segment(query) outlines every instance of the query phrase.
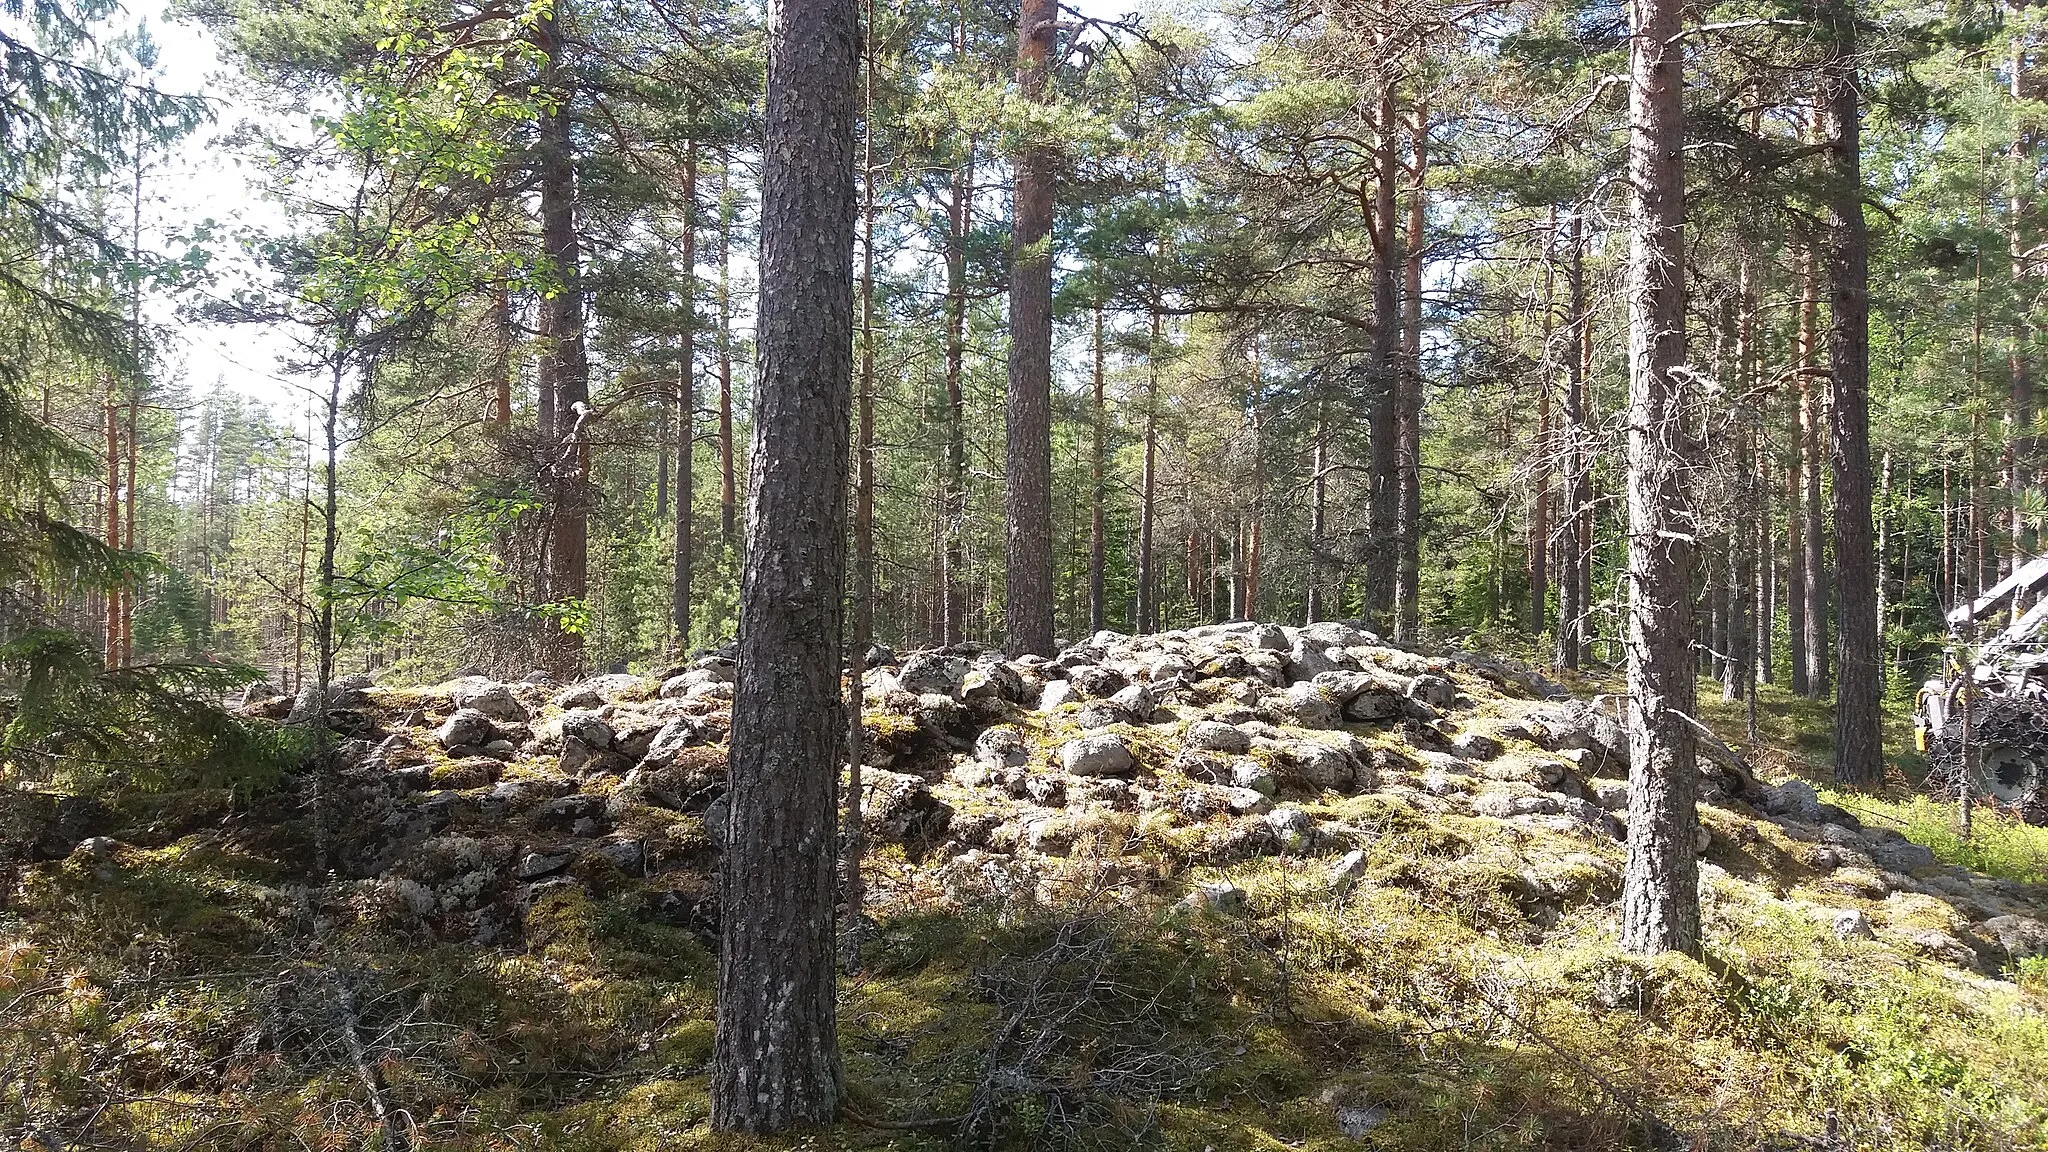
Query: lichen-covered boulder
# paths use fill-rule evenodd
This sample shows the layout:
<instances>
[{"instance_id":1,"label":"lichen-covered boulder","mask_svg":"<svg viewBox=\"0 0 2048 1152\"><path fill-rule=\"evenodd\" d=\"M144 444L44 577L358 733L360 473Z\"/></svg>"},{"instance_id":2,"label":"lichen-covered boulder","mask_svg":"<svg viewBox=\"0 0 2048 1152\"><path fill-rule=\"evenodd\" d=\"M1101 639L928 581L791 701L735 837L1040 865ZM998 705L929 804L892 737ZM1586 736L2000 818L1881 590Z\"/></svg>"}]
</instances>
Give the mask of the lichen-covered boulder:
<instances>
[{"instance_id":1,"label":"lichen-covered boulder","mask_svg":"<svg viewBox=\"0 0 2048 1152\"><path fill-rule=\"evenodd\" d=\"M1129 774L1136 769L1136 760L1128 745L1119 737L1107 733L1081 737L1070 741L1062 746L1060 754L1062 768L1071 776L1117 776Z\"/></svg>"}]
</instances>

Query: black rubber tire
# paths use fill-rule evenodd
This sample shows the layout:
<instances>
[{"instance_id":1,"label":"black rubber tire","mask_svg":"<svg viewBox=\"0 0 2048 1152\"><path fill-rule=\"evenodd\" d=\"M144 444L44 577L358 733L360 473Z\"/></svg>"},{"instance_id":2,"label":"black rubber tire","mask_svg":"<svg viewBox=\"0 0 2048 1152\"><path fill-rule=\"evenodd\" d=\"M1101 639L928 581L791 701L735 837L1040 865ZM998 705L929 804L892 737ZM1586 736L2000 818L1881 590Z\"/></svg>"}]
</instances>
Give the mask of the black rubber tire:
<instances>
[{"instance_id":1,"label":"black rubber tire","mask_svg":"<svg viewBox=\"0 0 2048 1152\"><path fill-rule=\"evenodd\" d=\"M1976 749L2005 748L2027 751L2035 768L2018 782L2018 797L2011 803L2000 803L2030 824L2048 825L2048 702L2021 698L1993 697L1978 701L1973 710L1970 742ZM1930 792L1945 799L1955 799L1964 768L1962 718L1958 712L1930 743L1928 756L1929 770L1925 783ZM1989 795L1981 779L1975 782L1972 791L1981 797Z\"/></svg>"}]
</instances>

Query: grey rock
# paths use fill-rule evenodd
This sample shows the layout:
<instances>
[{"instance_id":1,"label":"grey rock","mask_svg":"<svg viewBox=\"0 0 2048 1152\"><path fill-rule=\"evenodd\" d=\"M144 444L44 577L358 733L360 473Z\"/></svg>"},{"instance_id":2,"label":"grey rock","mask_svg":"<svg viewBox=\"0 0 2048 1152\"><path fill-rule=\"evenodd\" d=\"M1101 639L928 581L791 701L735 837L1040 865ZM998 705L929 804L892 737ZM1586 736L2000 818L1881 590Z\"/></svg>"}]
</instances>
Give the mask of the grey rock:
<instances>
[{"instance_id":1,"label":"grey rock","mask_svg":"<svg viewBox=\"0 0 2048 1152\"><path fill-rule=\"evenodd\" d=\"M1267 812L1264 818L1276 842L1287 852L1299 852L1310 844L1314 831L1313 822L1309 815L1298 808L1280 807Z\"/></svg>"},{"instance_id":2,"label":"grey rock","mask_svg":"<svg viewBox=\"0 0 2048 1152\"><path fill-rule=\"evenodd\" d=\"M1341 706L1323 687L1311 681L1294 684L1287 690L1286 709L1297 726L1314 729L1333 729L1341 726Z\"/></svg>"},{"instance_id":3,"label":"grey rock","mask_svg":"<svg viewBox=\"0 0 2048 1152\"><path fill-rule=\"evenodd\" d=\"M1272 798L1265 793L1254 789L1241 787L1233 787L1224 790L1225 805L1230 812L1237 815L1245 815L1266 812L1272 805Z\"/></svg>"},{"instance_id":4,"label":"grey rock","mask_svg":"<svg viewBox=\"0 0 2048 1152\"><path fill-rule=\"evenodd\" d=\"M1131 720L1138 722L1148 722L1157 705L1150 689L1141 684L1130 684L1116 692L1110 698L1110 704Z\"/></svg>"},{"instance_id":5,"label":"grey rock","mask_svg":"<svg viewBox=\"0 0 2048 1152\"><path fill-rule=\"evenodd\" d=\"M1933 867L1937 861L1932 851L1924 846L1902 839L1870 843L1865 850L1883 870L1910 874L1920 869Z\"/></svg>"},{"instance_id":6,"label":"grey rock","mask_svg":"<svg viewBox=\"0 0 2048 1152\"><path fill-rule=\"evenodd\" d=\"M1353 757L1340 749L1314 741L1298 740L1283 745L1279 754L1289 768L1292 776L1309 789L1344 791L1354 783L1357 773L1357 764Z\"/></svg>"},{"instance_id":7,"label":"grey rock","mask_svg":"<svg viewBox=\"0 0 2048 1152\"><path fill-rule=\"evenodd\" d=\"M497 730L490 717L481 711L466 708L455 711L436 731L436 740L445 750L463 746L482 746L498 736Z\"/></svg>"},{"instance_id":8,"label":"grey rock","mask_svg":"<svg viewBox=\"0 0 2048 1152\"><path fill-rule=\"evenodd\" d=\"M519 880L530 881L559 872L567 868L574 858L570 851L555 851L551 852L529 851L522 856L515 868L514 875Z\"/></svg>"},{"instance_id":9,"label":"grey rock","mask_svg":"<svg viewBox=\"0 0 2048 1152\"><path fill-rule=\"evenodd\" d=\"M1296 681L1312 679L1319 675L1342 670L1357 671L1358 663L1340 647L1334 647L1327 643L1305 638L1298 638L1287 653L1286 669L1289 676Z\"/></svg>"},{"instance_id":10,"label":"grey rock","mask_svg":"<svg viewBox=\"0 0 2048 1152\"><path fill-rule=\"evenodd\" d=\"M1365 1140L1377 1128L1386 1122L1389 1117L1387 1110L1376 1106L1359 1105L1337 1107L1336 1120L1340 1134L1350 1140Z\"/></svg>"},{"instance_id":11,"label":"grey rock","mask_svg":"<svg viewBox=\"0 0 2048 1152\"><path fill-rule=\"evenodd\" d=\"M639 762L644 767L659 768L669 766L683 750L702 742L702 735L694 723L684 718L677 718L669 721L655 732Z\"/></svg>"},{"instance_id":12,"label":"grey rock","mask_svg":"<svg viewBox=\"0 0 2048 1152\"><path fill-rule=\"evenodd\" d=\"M1124 674L1110 667L1099 665L1082 665L1071 670L1068 679L1076 691L1087 697L1106 699L1112 697L1127 685L1128 679Z\"/></svg>"},{"instance_id":13,"label":"grey rock","mask_svg":"<svg viewBox=\"0 0 2048 1152\"><path fill-rule=\"evenodd\" d=\"M1128 774L1136 769L1136 761L1129 747L1119 737L1104 734L1086 736L1070 741L1063 745L1060 753L1062 766L1068 774L1081 776L1114 776Z\"/></svg>"},{"instance_id":14,"label":"grey rock","mask_svg":"<svg viewBox=\"0 0 2048 1152\"><path fill-rule=\"evenodd\" d=\"M1278 795L1279 783L1272 771L1257 761L1249 759L1239 759L1233 763L1230 776L1231 785L1237 788L1252 790L1269 797Z\"/></svg>"},{"instance_id":15,"label":"grey rock","mask_svg":"<svg viewBox=\"0 0 2048 1152\"><path fill-rule=\"evenodd\" d=\"M554 698L555 706L566 709L577 708L593 709L607 703L614 702L627 695L636 695L645 689L647 682L640 677L623 673L613 673L588 678L566 689Z\"/></svg>"},{"instance_id":16,"label":"grey rock","mask_svg":"<svg viewBox=\"0 0 2048 1152\"><path fill-rule=\"evenodd\" d=\"M1076 694L1073 684L1066 679L1049 680L1041 691L1038 706L1040 712L1051 712L1074 699Z\"/></svg>"},{"instance_id":17,"label":"grey rock","mask_svg":"<svg viewBox=\"0 0 2048 1152\"><path fill-rule=\"evenodd\" d=\"M1245 909L1247 895L1243 889L1226 881L1207 881L1196 884L1184 899L1183 904L1189 907L1225 914L1239 914Z\"/></svg>"},{"instance_id":18,"label":"grey rock","mask_svg":"<svg viewBox=\"0 0 2048 1152\"><path fill-rule=\"evenodd\" d=\"M1761 799L1762 808L1768 813L1817 824L1824 822L1823 806L1812 786L1803 780L1794 779L1764 789Z\"/></svg>"},{"instance_id":19,"label":"grey rock","mask_svg":"<svg viewBox=\"0 0 2048 1152\"><path fill-rule=\"evenodd\" d=\"M471 687L457 688L453 694L453 701L458 708L475 710L494 720L516 723L525 721L528 717L527 709L518 700L509 686L499 683L488 683Z\"/></svg>"},{"instance_id":20,"label":"grey rock","mask_svg":"<svg viewBox=\"0 0 2048 1152\"><path fill-rule=\"evenodd\" d=\"M1084 705L1073 714L1073 722L1084 730L1097 730L1107 728L1122 722L1128 718L1123 711L1106 702L1097 701Z\"/></svg>"},{"instance_id":21,"label":"grey rock","mask_svg":"<svg viewBox=\"0 0 2048 1152\"><path fill-rule=\"evenodd\" d=\"M698 694L702 689L732 682L730 677L711 669L691 669L663 681L658 694L663 699L683 698Z\"/></svg>"},{"instance_id":22,"label":"grey rock","mask_svg":"<svg viewBox=\"0 0 2048 1152\"><path fill-rule=\"evenodd\" d=\"M1343 716L1349 720L1369 723L1398 719L1404 712L1401 698L1383 687L1376 686L1366 689L1348 699L1343 706Z\"/></svg>"},{"instance_id":23,"label":"grey rock","mask_svg":"<svg viewBox=\"0 0 2048 1152\"><path fill-rule=\"evenodd\" d=\"M1462 732L1450 738L1447 744L1453 751L1466 758L1476 760L1491 760L1501 755L1504 750L1500 742L1480 733L1470 732Z\"/></svg>"},{"instance_id":24,"label":"grey rock","mask_svg":"<svg viewBox=\"0 0 2048 1152\"><path fill-rule=\"evenodd\" d=\"M1330 888L1339 892L1347 891L1365 876L1369 864L1366 849L1357 848L1348 852L1331 866L1327 874L1327 883Z\"/></svg>"},{"instance_id":25,"label":"grey rock","mask_svg":"<svg viewBox=\"0 0 2048 1152\"><path fill-rule=\"evenodd\" d=\"M987 727L975 740L975 758L984 764L997 768L1022 766L1030 759L1030 745L1020 729L1008 725Z\"/></svg>"},{"instance_id":26,"label":"grey rock","mask_svg":"<svg viewBox=\"0 0 2048 1152\"><path fill-rule=\"evenodd\" d=\"M645 846L640 840L618 840L605 842L596 848L594 855L610 862L628 875L639 875L643 873L646 859Z\"/></svg>"},{"instance_id":27,"label":"grey rock","mask_svg":"<svg viewBox=\"0 0 2048 1152\"><path fill-rule=\"evenodd\" d=\"M1438 710L1454 707L1457 699L1457 689L1453 683L1444 677L1432 674L1424 674L1414 677L1407 689L1407 695L1411 698Z\"/></svg>"},{"instance_id":28,"label":"grey rock","mask_svg":"<svg viewBox=\"0 0 2048 1152\"><path fill-rule=\"evenodd\" d=\"M1377 637L1370 633L1362 631L1352 625L1337 621L1319 621L1302 626L1295 632L1296 640L1305 640L1339 648L1349 648L1377 644Z\"/></svg>"},{"instance_id":29,"label":"grey rock","mask_svg":"<svg viewBox=\"0 0 2048 1152\"><path fill-rule=\"evenodd\" d=\"M1190 724L1184 735L1184 741L1188 747L1215 751L1230 754L1242 754L1250 750L1250 738L1245 732L1236 726L1204 720Z\"/></svg>"},{"instance_id":30,"label":"grey rock","mask_svg":"<svg viewBox=\"0 0 2048 1152\"><path fill-rule=\"evenodd\" d=\"M722 848L726 845L729 834L730 806L726 796L720 795L711 802L705 809L702 816L703 825L708 837L716 847Z\"/></svg>"},{"instance_id":31,"label":"grey rock","mask_svg":"<svg viewBox=\"0 0 2048 1152\"><path fill-rule=\"evenodd\" d=\"M903 690L919 695L936 694L956 698L961 694L969 668L968 661L960 657L928 652L919 652L906 657L896 677Z\"/></svg>"},{"instance_id":32,"label":"grey rock","mask_svg":"<svg viewBox=\"0 0 2048 1152\"><path fill-rule=\"evenodd\" d=\"M997 660L978 663L963 678L962 695L966 700L990 697L1020 704L1027 697L1024 679L1015 667L1006 662Z\"/></svg>"},{"instance_id":33,"label":"grey rock","mask_svg":"<svg viewBox=\"0 0 2048 1152\"><path fill-rule=\"evenodd\" d=\"M2048 956L2048 923L2030 917L2008 914L1989 918L1978 927L1981 932L1998 943L2005 951L2009 962L2016 965L2024 960Z\"/></svg>"},{"instance_id":34,"label":"grey rock","mask_svg":"<svg viewBox=\"0 0 2048 1152\"><path fill-rule=\"evenodd\" d=\"M614 731L608 723L592 712L577 710L565 713L560 719L560 731L565 744L572 741L592 750L607 750L613 742Z\"/></svg>"},{"instance_id":35,"label":"grey rock","mask_svg":"<svg viewBox=\"0 0 2048 1152\"><path fill-rule=\"evenodd\" d=\"M1873 939L1875 934L1871 922L1866 914L1859 910L1832 910L1828 920L1830 930L1837 940L1860 939Z\"/></svg>"}]
</instances>

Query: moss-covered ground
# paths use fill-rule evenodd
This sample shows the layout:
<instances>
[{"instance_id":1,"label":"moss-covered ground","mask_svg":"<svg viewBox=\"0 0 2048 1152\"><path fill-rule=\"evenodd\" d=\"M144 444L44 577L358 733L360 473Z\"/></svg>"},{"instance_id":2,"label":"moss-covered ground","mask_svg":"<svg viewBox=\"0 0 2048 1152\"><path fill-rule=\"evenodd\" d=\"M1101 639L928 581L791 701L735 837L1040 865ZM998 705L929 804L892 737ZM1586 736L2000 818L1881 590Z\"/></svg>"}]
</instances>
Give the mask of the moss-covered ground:
<instances>
[{"instance_id":1,"label":"moss-covered ground","mask_svg":"<svg viewBox=\"0 0 2048 1152\"><path fill-rule=\"evenodd\" d=\"M649 879L593 874L536 893L518 935L490 946L446 944L328 886L315 898L287 825L211 794L137 802L118 850L22 868L0 913L0 1132L22 1149L369 1149L393 1132L416 1149L1164 1148L1191 1152L1494 1149L2048 1149L2048 972L2037 962L1981 973L1925 956L1906 937L1920 927L1960 932L1965 915L1937 896L1846 885L1812 862L1813 848L1739 803L1707 806L1706 960L1625 958L1613 946L1623 846L1609 836L1417 808L1372 794L1307 798L1300 805L1341 834L1297 853L1202 864L1189 822L1164 812L1104 815L1061 859L919 858L885 847L869 859L870 923L838 997L848 1117L833 1128L771 1139L714 1135L707 1125L714 964L707 923L678 913ZM1826 797L1931 847L1940 859L2012 882L2006 893L2048 919L2048 833L1984 815L1965 844L1939 807L1911 795L1905 763L1892 791ZM1767 777L1825 776L1824 709L1767 692L1751 757ZM1194 909L1181 897L1213 880L1237 885L1242 902ZM1709 721L1742 747L1742 713L1709 703ZM1831 916L1862 911L1874 935L1837 935ZM1337 878L1330 869L1353 846L1366 852L1357 875Z\"/></svg>"}]
</instances>

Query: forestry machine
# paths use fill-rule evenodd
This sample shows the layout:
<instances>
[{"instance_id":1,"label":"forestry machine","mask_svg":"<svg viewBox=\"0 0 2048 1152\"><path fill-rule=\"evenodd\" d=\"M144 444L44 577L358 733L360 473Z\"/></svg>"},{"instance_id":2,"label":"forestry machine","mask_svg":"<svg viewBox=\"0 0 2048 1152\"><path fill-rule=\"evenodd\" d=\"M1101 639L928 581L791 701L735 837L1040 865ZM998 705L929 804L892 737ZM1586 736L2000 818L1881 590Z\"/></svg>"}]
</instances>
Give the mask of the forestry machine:
<instances>
[{"instance_id":1,"label":"forestry machine","mask_svg":"<svg viewBox=\"0 0 2048 1152\"><path fill-rule=\"evenodd\" d=\"M2030 560L1973 601L1958 605L1946 615L1951 640L1942 676L1925 682L1915 717L1916 742L1929 758L1928 786L1938 794L1954 800L1966 783L1972 796L2017 814L2029 823L2048 824L2048 633L2048 556Z\"/></svg>"}]
</instances>

